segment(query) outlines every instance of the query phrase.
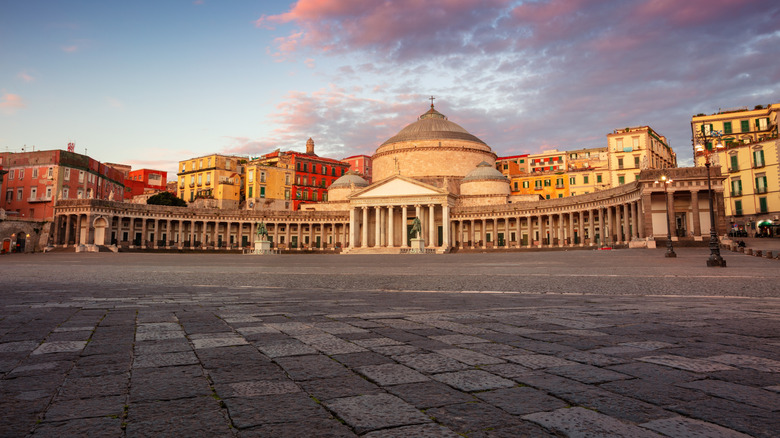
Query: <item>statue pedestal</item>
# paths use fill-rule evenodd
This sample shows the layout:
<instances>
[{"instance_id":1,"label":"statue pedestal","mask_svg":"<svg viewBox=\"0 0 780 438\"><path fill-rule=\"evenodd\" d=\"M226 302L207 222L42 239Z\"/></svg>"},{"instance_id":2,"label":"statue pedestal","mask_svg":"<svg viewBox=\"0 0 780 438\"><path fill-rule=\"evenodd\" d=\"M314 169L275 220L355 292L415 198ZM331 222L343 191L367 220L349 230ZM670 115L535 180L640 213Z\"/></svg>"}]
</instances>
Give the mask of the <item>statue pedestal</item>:
<instances>
[{"instance_id":1,"label":"statue pedestal","mask_svg":"<svg viewBox=\"0 0 780 438\"><path fill-rule=\"evenodd\" d=\"M414 254L424 254L425 252L425 244L424 239L420 238L413 238L410 242L411 244L409 253Z\"/></svg>"},{"instance_id":2,"label":"statue pedestal","mask_svg":"<svg viewBox=\"0 0 780 438\"><path fill-rule=\"evenodd\" d=\"M266 240L254 240L254 249L253 254L272 254L271 247L271 242Z\"/></svg>"}]
</instances>

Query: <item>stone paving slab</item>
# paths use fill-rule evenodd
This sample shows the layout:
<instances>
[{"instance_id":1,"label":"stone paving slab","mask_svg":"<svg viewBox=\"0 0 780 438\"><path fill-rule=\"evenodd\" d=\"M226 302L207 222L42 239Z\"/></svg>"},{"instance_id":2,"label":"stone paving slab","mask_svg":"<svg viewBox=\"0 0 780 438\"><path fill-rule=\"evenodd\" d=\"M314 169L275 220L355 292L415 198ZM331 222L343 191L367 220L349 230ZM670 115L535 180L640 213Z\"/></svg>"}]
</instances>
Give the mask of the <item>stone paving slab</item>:
<instances>
[{"instance_id":1,"label":"stone paving slab","mask_svg":"<svg viewBox=\"0 0 780 438\"><path fill-rule=\"evenodd\" d=\"M684 417L675 417L657 420L641 424L641 427L655 431L672 438L749 438L750 436L718 425Z\"/></svg>"},{"instance_id":2,"label":"stone paving slab","mask_svg":"<svg viewBox=\"0 0 780 438\"><path fill-rule=\"evenodd\" d=\"M494 389L511 387L517 385L514 381L494 375L482 370L467 370L448 373L435 374L431 377L441 382L449 385L459 390L467 392L482 391Z\"/></svg>"},{"instance_id":3,"label":"stone paving slab","mask_svg":"<svg viewBox=\"0 0 780 438\"><path fill-rule=\"evenodd\" d=\"M709 360L683 357L675 355L662 355L660 356L649 356L637 358L639 361L658 364L689 371L700 373L706 373L718 371L731 370L736 368Z\"/></svg>"},{"instance_id":4,"label":"stone paving slab","mask_svg":"<svg viewBox=\"0 0 780 438\"><path fill-rule=\"evenodd\" d=\"M571 438L582 438L598 436L648 438L660 438L659 434L590 410L578 407L560 409L550 412L535 413L524 416L523 418L541 425L545 427L562 433Z\"/></svg>"},{"instance_id":5,"label":"stone paving slab","mask_svg":"<svg viewBox=\"0 0 780 438\"><path fill-rule=\"evenodd\" d=\"M364 432L396 426L420 424L431 422L430 418L402 400L389 394L376 394L342 398L323 402L326 407L334 412L359 434Z\"/></svg>"},{"instance_id":6,"label":"stone paving slab","mask_svg":"<svg viewBox=\"0 0 780 438\"><path fill-rule=\"evenodd\" d=\"M424 382L430 380L426 376L408 367L398 364L390 364L370 365L357 368L356 371L370 380L375 382L381 386L394 385L408 383Z\"/></svg>"}]
</instances>

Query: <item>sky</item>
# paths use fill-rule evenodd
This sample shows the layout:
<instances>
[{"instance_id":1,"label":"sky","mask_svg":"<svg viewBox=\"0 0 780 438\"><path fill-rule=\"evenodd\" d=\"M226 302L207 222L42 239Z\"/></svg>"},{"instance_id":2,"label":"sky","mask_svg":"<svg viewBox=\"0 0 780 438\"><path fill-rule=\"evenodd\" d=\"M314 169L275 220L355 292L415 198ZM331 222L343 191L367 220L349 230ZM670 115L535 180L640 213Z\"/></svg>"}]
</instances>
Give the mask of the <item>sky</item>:
<instances>
[{"instance_id":1,"label":"sky","mask_svg":"<svg viewBox=\"0 0 780 438\"><path fill-rule=\"evenodd\" d=\"M681 166L692 166L690 116L780 102L780 2L773 0L312 0L84 1L0 1L0 151L64 149L73 141L77 151L101 161L169 171L169 179L174 179L178 161L214 153L256 156L278 149L304 151L307 138L314 138L317 155L339 159L356 154L371 155L379 145L428 110L433 95L437 110L487 143L498 156L606 146L606 135L619 128L648 125L667 138Z\"/></svg>"}]
</instances>

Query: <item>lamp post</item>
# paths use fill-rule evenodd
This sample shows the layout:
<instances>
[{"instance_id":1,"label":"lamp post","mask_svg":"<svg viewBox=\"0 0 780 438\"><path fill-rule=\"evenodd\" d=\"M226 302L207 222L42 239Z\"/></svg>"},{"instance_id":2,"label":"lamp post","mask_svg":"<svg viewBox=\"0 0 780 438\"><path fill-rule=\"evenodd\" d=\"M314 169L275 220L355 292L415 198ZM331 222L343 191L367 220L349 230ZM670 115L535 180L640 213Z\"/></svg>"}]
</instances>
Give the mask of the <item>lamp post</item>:
<instances>
[{"instance_id":1,"label":"lamp post","mask_svg":"<svg viewBox=\"0 0 780 438\"><path fill-rule=\"evenodd\" d=\"M669 201L667 189L667 185L671 184L672 180L668 179L667 175L663 174L660 177L660 179L655 181L656 185L657 183L663 184L665 199L666 206L667 228L667 240L666 242L667 250L664 257L669 257L673 258L676 257L676 253L674 251L671 238L671 222L669 210Z\"/></svg>"},{"instance_id":2,"label":"lamp post","mask_svg":"<svg viewBox=\"0 0 780 438\"><path fill-rule=\"evenodd\" d=\"M694 142L696 153L705 156L705 165L707 169L707 177L709 197L709 203L710 225L711 225L709 246L710 250L710 256L707 262L707 266L712 267L726 267L726 261L721 257L719 249L719 241L716 230L715 217L713 205L713 193L711 185L710 167L711 165L710 156L712 153L725 148L721 140L723 134L722 131L705 130L703 125L701 130L695 133Z\"/></svg>"}]
</instances>

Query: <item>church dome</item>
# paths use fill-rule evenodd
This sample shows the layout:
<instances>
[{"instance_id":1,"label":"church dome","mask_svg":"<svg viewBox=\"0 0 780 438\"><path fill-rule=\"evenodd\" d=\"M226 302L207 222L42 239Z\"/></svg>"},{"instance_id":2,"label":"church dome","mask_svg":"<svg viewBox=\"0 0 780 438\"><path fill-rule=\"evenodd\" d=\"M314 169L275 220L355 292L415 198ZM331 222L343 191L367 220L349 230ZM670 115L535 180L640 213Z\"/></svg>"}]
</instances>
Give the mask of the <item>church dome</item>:
<instances>
[{"instance_id":1,"label":"church dome","mask_svg":"<svg viewBox=\"0 0 780 438\"><path fill-rule=\"evenodd\" d=\"M470 172L464 177L463 181L496 180L503 181L508 180L503 174L490 164L484 161L479 163L475 169Z\"/></svg>"},{"instance_id":2,"label":"church dome","mask_svg":"<svg viewBox=\"0 0 780 438\"><path fill-rule=\"evenodd\" d=\"M430 109L378 147L372 158L373 176L376 182L397 174L413 178L431 185L440 186L444 180L459 181L480 162L494 163L497 157L486 143L459 125L449 120L431 104Z\"/></svg>"},{"instance_id":3,"label":"church dome","mask_svg":"<svg viewBox=\"0 0 780 438\"><path fill-rule=\"evenodd\" d=\"M432 103L430 110L419 117L417 121L408 125L397 134L386 141L381 145L384 146L395 143L419 140L439 140L443 139L466 140L471 141L485 145L485 143L477 137L471 134L459 125L448 120L444 115L436 111Z\"/></svg>"},{"instance_id":4,"label":"church dome","mask_svg":"<svg viewBox=\"0 0 780 438\"><path fill-rule=\"evenodd\" d=\"M348 172L334 181L329 187L329 189L344 187L350 187L354 184L354 187L366 187L369 185L367 181L360 176L357 172L353 171L348 171Z\"/></svg>"}]
</instances>

